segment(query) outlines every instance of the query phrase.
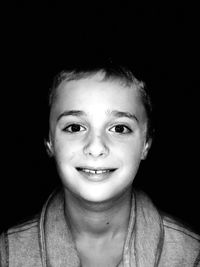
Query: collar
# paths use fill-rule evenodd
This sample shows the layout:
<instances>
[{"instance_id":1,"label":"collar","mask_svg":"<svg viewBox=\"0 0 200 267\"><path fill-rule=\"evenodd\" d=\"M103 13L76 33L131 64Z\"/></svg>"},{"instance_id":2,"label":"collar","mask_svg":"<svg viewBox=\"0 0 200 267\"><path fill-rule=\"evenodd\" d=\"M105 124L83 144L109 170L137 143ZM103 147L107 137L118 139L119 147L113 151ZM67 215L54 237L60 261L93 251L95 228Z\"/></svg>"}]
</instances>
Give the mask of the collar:
<instances>
[{"instance_id":1,"label":"collar","mask_svg":"<svg viewBox=\"0 0 200 267\"><path fill-rule=\"evenodd\" d=\"M162 249L164 234L162 222L158 212L148 197L142 192L133 191L132 205L126 239L125 242L122 261L120 266L129 267L135 266L140 267L147 266L152 267L157 265L159 261ZM73 238L70 229L69 225L65 218L64 211L64 195L63 191L55 191L49 198L43 208L40 219L39 230L41 253L43 267L56 267L58 266L77 267L81 266L80 262Z\"/></svg>"},{"instance_id":2,"label":"collar","mask_svg":"<svg viewBox=\"0 0 200 267\"><path fill-rule=\"evenodd\" d=\"M157 210L147 195L142 192L138 192L134 191L133 193L135 197L135 205L132 205L132 207L129 224L128 231L125 243L123 259L124 267L135 267L133 266L142 267L147 266L152 267L158 266L162 250L164 237L164 230L162 220ZM134 211L132 210L134 206ZM133 211L135 215L134 218Z\"/></svg>"}]
</instances>

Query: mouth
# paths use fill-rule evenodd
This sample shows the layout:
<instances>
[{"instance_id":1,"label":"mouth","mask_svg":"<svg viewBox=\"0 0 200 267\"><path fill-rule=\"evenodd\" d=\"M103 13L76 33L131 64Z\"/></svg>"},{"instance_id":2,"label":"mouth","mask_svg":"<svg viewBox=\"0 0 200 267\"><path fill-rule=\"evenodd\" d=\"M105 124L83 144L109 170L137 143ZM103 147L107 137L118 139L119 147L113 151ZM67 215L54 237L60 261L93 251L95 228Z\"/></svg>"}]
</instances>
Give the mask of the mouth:
<instances>
[{"instance_id":1,"label":"mouth","mask_svg":"<svg viewBox=\"0 0 200 267\"><path fill-rule=\"evenodd\" d=\"M118 170L115 168L97 168L98 169L91 168L87 168L77 167L76 170L82 174L84 175L84 177L91 181L101 181L106 179L110 177L115 170Z\"/></svg>"}]
</instances>

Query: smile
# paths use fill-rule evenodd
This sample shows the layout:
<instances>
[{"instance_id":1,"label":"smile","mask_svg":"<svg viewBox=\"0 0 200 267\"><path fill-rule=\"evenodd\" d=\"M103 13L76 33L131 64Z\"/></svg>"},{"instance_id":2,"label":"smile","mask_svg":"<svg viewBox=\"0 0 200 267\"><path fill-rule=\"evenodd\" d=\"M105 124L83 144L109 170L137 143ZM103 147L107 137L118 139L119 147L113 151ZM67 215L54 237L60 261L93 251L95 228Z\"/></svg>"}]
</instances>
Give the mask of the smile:
<instances>
[{"instance_id":1,"label":"smile","mask_svg":"<svg viewBox=\"0 0 200 267\"><path fill-rule=\"evenodd\" d=\"M111 172L115 170L116 169L91 169L81 168L77 168L78 171L82 171L86 173L95 174L101 174Z\"/></svg>"},{"instance_id":2,"label":"smile","mask_svg":"<svg viewBox=\"0 0 200 267\"><path fill-rule=\"evenodd\" d=\"M87 179L91 181L102 181L110 177L110 176L116 169L113 168L109 169L105 169L107 168L103 169L103 168L97 169L83 168L79 167L75 169L78 169L76 170L83 174L83 176Z\"/></svg>"}]
</instances>

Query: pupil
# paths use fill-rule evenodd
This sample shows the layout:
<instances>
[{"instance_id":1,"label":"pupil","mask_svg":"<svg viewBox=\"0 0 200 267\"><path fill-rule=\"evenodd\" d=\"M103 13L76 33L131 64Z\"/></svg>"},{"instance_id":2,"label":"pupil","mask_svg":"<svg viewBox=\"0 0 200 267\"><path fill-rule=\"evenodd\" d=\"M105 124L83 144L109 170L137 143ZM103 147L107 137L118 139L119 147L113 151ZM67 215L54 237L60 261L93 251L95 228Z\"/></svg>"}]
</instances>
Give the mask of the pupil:
<instances>
[{"instance_id":1,"label":"pupil","mask_svg":"<svg viewBox=\"0 0 200 267\"><path fill-rule=\"evenodd\" d=\"M80 131L80 125L77 125L75 124L71 126L72 131L75 132Z\"/></svg>"},{"instance_id":2,"label":"pupil","mask_svg":"<svg viewBox=\"0 0 200 267\"><path fill-rule=\"evenodd\" d=\"M119 125L117 126L116 127L116 132L118 132L122 133L124 129L124 126Z\"/></svg>"}]
</instances>

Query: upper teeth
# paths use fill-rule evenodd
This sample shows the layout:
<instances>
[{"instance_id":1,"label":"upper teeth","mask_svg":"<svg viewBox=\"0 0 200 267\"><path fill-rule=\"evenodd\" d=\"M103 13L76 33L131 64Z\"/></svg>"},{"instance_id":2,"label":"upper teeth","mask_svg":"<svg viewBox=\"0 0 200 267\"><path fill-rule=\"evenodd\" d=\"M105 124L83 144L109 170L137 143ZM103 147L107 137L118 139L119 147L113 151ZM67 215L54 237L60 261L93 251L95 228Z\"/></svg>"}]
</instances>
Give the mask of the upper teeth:
<instances>
[{"instance_id":1,"label":"upper teeth","mask_svg":"<svg viewBox=\"0 0 200 267\"><path fill-rule=\"evenodd\" d=\"M100 174L105 173L110 171L108 170L94 170L86 169L82 169L82 171L94 174Z\"/></svg>"}]
</instances>

